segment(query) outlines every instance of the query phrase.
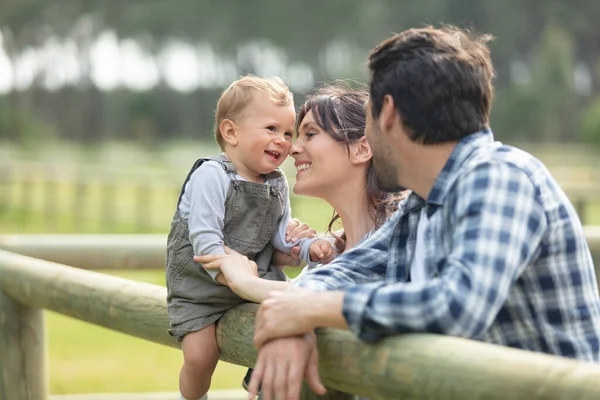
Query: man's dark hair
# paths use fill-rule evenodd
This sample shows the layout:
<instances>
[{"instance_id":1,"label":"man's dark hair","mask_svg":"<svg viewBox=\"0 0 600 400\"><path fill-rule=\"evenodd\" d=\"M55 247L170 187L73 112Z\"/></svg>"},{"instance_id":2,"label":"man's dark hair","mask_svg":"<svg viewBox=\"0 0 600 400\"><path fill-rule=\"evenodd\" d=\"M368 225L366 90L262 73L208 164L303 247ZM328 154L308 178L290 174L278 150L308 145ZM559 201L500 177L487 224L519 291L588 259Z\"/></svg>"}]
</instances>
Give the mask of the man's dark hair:
<instances>
[{"instance_id":1,"label":"man's dark hair","mask_svg":"<svg viewBox=\"0 0 600 400\"><path fill-rule=\"evenodd\" d=\"M369 55L371 109L374 119L378 117L381 111L384 96L389 94L393 99L397 110L412 140L427 144L457 141L468 135L488 127L493 93L492 81L495 76L489 50L486 44L492 37L488 35L476 36L467 31L452 27L435 28L426 27L417 29L411 29L390 37L373 49Z\"/></svg>"}]
</instances>

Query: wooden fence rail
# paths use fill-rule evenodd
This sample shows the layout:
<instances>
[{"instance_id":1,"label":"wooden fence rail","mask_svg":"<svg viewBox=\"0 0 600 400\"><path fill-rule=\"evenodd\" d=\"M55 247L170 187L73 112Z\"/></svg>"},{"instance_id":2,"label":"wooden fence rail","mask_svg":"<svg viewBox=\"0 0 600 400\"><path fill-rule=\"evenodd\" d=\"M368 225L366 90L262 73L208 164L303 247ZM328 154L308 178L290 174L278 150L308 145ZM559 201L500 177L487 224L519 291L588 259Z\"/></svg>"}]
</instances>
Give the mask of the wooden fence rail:
<instances>
[{"instance_id":1,"label":"wooden fence rail","mask_svg":"<svg viewBox=\"0 0 600 400\"><path fill-rule=\"evenodd\" d=\"M0 249L75 267L88 270L115 269L164 269L164 263L166 240L166 234L20 234L0 235ZM600 285L600 226L585 226L584 230L591 251Z\"/></svg>"},{"instance_id":2,"label":"wooden fence rail","mask_svg":"<svg viewBox=\"0 0 600 400\"><path fill-rule=\"evenodd\" d=\"M169 226L183 180L188 170L188 165L175 168L158 168L150 166L133 168L103 167L87 165L64 165L39 162L11 162L0 159L0 224L3 218L16 225L14 229L19 232L43 229L49 232L81 232L110 233L117 232L138 233L161 232ZM574 204L583 223L600 223L600 189L598 176L597 157L584 160L583 167L566 163L562 159L552 170ZM309 198L292 195L290 200L294 211L312 205ZM289 168L288 176L292 179L294 169Z\"/></svg>"},{"instance_id":3,"label":"wooden fence rail","mask_svg":"<svg viewBox=\"0 0 600 400\"><path fill-rule=\"evenodd\" d=\"M106 269L164 269L164 263L166 240L166 234L7 234L0 236L0 248L9 251L29 256L89 270ZM597 276L600 276L600 226L585 226L584 231L595 263Z\"/></svg>"},{"instance_id":4,"label":"wooden fence rail","mask_svg":"<svg viewBox=\"0 0 600 400\"><path fill-rule=\"evenodd\" d=\"M408 334L385 339L376 344L361 343L351 332L326 329L318 333L321 374L327 386L349 393L354 393L374 399L425 399L447 400L469 399L474 400L535 399L596 400L600 398L600 365L502 347L454 337L426 334ZM48 399L42 309L47 309L160 344L177 346L167 333L167 318L164 287L118 278L0 250L0 400L44 400ZM245 304L228 311L218 324L217 335L222 360L245 366L254 365L256 354L252 341L256 304Z\"/></svg>"}]
</instances>

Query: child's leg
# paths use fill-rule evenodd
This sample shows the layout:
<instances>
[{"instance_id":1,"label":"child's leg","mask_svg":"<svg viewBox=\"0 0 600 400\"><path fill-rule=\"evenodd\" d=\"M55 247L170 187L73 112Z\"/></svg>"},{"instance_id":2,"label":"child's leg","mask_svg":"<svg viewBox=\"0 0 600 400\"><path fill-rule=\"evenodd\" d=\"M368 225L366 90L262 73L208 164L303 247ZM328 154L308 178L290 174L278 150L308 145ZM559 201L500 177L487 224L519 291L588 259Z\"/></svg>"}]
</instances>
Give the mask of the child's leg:
<instances>
[{"instance_id":1,"label":"child's leg","mask_svg":"<svg viewBox=\"0 0 600 400\"><path fill-rule=\"evenodd\" d=\"M215 335L215 325L214 323L201 330L190 333L184 336L182 344L182 348L184 356L184 363L181 369L179 383L180 391L183 396L188 399L198 399L205 395L210 387L211 379L218 361L219 353Z\"/></svg>"}]
</instances>

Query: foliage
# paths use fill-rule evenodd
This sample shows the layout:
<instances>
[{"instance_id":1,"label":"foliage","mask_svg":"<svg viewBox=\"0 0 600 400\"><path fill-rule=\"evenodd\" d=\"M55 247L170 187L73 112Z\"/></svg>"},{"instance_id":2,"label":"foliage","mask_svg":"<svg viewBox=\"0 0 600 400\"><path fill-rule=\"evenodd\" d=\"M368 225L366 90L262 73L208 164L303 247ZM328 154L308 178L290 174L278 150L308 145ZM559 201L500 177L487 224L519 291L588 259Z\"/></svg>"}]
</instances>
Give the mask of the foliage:
<instances>
[{"instance_id":1,"label":"foliage","mask_svg":"<svg viewBox=\"0 0 600 400\"><path fill-rule=\"evenodd\" d=\"M586 141L600 148L600 96L582 112L582 133Z\"/></svg>"},{"instance_id":2,"label":"foliage","mask_svg":"<svg viewBox=\"0 0 600 400\"><path fill-rule=\"evenodd\" d=\"M24 55L53 41L66 40L75 48L82 72L79 81L49 91L44 86L45 75L38 70L29 86L0 100L0 136L18 143L31 135L38 139L46 130L38 122L71 141L92 143L113 138L128 138L148 148L156 148L169 139L210 137L214 105L220 91L230 78L243 73L280 73L291 79L295 68L308 68L315 85L337 78L366 80L365 60L369 49L393 32L426 24L454 24L492 33L496 38L491 45L497 76L496 107L493 112L494 130L500 138L566 142L580 140L579 127L581 111L600 91L600 74L594 73L600 64L600 28L596 21L600 13L600 1L580 0L574 5L563 0L479 0L425 0L417 2L400 2L392 0L308 0L301 2L267 0L202 2L191 0L160 1L132 0L126 2L69 0L55 1L29 0L4 0L0 5L0 44L14 65ZM132 39L154 59L160 77L154 89L137 92L120 87L102 92L95 88L91 78L90 51L96 38L111 31L121 43ZM232 63L234 70L226 74L224 65L214 87L201 87L188 92L176 91L165 82L166 70L160 54L177 40L191 46L209 46L220 61ZM283 71L272 69L271 55L286 65ZM575 75L586 76L583 89L574 80ZM296 97L298 102L309 88L303 88ZM530 77L524 81L518 75L518 70Z\"/></svg>"}]
</instances>

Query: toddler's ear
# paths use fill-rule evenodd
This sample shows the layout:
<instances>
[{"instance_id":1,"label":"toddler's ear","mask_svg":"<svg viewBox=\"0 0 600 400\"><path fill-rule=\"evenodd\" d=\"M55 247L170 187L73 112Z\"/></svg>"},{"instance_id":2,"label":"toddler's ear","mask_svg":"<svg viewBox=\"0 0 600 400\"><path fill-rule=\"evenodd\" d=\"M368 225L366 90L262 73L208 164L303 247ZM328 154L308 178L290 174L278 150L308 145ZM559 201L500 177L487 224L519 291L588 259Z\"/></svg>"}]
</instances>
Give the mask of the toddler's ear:
<instances>
[{"instance_id":1,"label":"toddler's ear","mask_svg":"<svg viewBox=\"0 0 600 400\"><path fill-rule=\"evenodd\" d=\"M221 136L226 143L232 146L236 146L238 142L237 133L237 126L232 120L228 119L224 119L219 126L219 129Z\"/></svg>"}]
</instances>

